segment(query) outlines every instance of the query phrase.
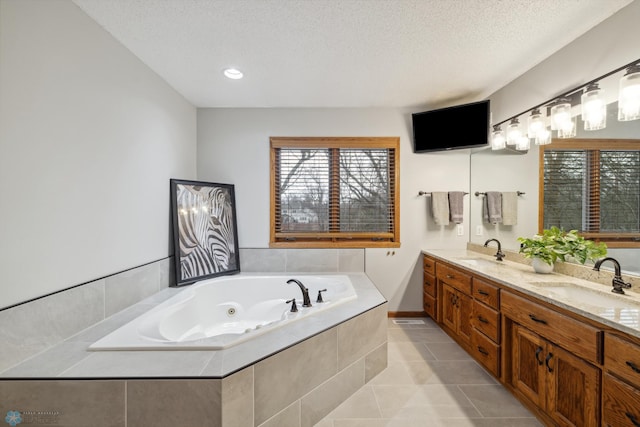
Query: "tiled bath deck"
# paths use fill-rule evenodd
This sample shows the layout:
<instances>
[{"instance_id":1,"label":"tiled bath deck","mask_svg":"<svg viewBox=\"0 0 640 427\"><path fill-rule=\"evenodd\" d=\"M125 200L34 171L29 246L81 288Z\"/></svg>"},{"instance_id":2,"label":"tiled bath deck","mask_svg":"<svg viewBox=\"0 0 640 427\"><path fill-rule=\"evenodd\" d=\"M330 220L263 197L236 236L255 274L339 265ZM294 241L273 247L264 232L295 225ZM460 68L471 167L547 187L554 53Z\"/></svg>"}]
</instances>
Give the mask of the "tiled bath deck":
<instances>
[{"instance_id":1,"label":"tiled bath deck","mask_svg":"<svg viewBox=\"0 0 640 427\"><path fill-rule=\"evenodd\" d=\"M537 427L542 425L533 415L464 351L430 319L424 318L425 325L397 325L390 319L388 323L388 367L323 419L317 427L499 427Z\"/></svg>"}]
</instances>

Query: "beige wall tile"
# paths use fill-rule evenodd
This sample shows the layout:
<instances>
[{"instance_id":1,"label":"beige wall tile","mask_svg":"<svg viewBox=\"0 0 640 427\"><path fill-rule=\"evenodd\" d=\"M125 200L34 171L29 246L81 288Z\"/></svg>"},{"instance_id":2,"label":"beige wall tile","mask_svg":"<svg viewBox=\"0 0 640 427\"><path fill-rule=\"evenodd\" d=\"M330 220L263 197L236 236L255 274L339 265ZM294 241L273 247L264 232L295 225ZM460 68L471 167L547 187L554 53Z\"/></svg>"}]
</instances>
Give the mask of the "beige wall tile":
<instances>
[{"instance_id":1,"label":"beige wall tile","mask_svg":"<svg viewBox=\"0 0 640 427\"><path fill-rule=\"evenodd\" d=\"M0 312L0 343L0 372L48 348L104 319L104 279L94 282L8 309Z\"/></svg>"},{"instance_id":2,"label":"beige wall tile","mask_svg":"<svg viewBox=\"0 0 640 427\"><path fill-rule=\"evenodd\" d=\"M291 405L262 424L258 427L300 427L300 401L298 400Z\"/></svg>"},{"instance_id":3,"label":"beige wall tile","mask_svg":"<svg viewBox=\"0 0 640 427\"><path fill-rule=\"evenodd\" d=\"M365 383L370 381L373 378L382 372L387 367L388 363L388 356L387 343L385 343L365 356Z\"/></svg>"},{"instance_id":4,"label":"beige wall tile","mask_svg":"<svg viewBox=\"0 0 640 427\"><path fill-rule=\"evenodd\" d=\"M251 366L232 375L222 380L222 423L224 427L254 427L254 368Z\"/></svg>"},{"instance_id":5,"label":"beige wall tile","mask_svg":"<svg viewBox=\"0 0 640 427\"><path fill-rule=\"evenodd\" d=\"M333 328L281 352L256 364L254 373L255 377L255 423L259 425L332 376L337 372L337 330Z\"/></svg>"},{"instance_id":6,"label":"beige wall tile","mask_svg":"<svg viewBox=\"0 0 640 427\"><path fill-rule=\"evenodd\" d=\"M375 308L338 326L338 368L342 369L367 354L387 341L387 303Z\"/></svg>"},{"instance_id":7,"label":"beige wall tile","mask_svg":"<svg viewBox=\"0 0 640 427\"><path fill-rule=\"evenodd\" d=\"M21 425L37 424L56 425L72 427L125 427L125 381L32 381L28 380L14 381L0 381L0 412L3 421L8 411L20 411L22 419Z\"/></svg>"},{"instance_id":8,"label":"beige wall tile","mask_svg":"<svg viewBox=\"0 0 640 427\"><path fill-rule=\"evenodd\" d=\"M364 385L364 375L365 363L363 358L346 368L301 399L301 427L309 427L313 426Z\"/></svg>"},{"instance_id":9,"label":"beige wall tile","mask_svg":"<svg viewBox=\"0 0 640 427\"><path fill-rule=\"evenodd\" d=\"M133 380L127 382L127 426L182 427L222 427L220 408L221 404L221 380Z\"/></svg>"}]
</instances>

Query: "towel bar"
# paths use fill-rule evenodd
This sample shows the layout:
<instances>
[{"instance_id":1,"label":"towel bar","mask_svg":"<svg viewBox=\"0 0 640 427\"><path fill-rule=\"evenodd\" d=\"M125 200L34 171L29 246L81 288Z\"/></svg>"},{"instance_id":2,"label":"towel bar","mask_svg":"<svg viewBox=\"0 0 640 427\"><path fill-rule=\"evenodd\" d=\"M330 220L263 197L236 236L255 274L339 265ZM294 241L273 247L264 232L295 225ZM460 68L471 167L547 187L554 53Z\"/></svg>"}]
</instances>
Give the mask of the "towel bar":
<instances>
[{"instance_id":1,"label":"towel bar","mask_svg":"<svg viewBox=\"0 0 640 427\"><path fill-rule=\"evenodd\" d=\"M418 196L429 195L433 194L432 193L432 192L419 191ZM466 195L470 193L465 192L462 194Z\"/></svg>"},{"instance_id":2,"label":"towel bar","mask_svg":"<svg viewBox=\"0 0 640 427\"><path fill-rule=\"evenodd\" d=\"M481 192L477 191L473 194L475 194L475 196L486 195L486 192ZM520 191L516 191L517 195L520 196L524 195L527 193Z\"/></svg>"}]
</instances>

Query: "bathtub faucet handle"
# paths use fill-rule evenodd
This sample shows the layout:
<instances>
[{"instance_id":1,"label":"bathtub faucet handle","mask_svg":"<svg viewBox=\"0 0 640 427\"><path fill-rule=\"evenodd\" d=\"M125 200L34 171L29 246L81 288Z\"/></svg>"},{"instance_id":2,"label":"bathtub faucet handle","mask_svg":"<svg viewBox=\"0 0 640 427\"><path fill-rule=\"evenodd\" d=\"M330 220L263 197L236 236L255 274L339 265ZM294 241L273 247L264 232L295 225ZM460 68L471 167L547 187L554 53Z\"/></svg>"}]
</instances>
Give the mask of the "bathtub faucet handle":
<instances>
[{"instance_id":1,"label":"bathtub faucet handle","mask_svg":"<svg viewBox=\"0 0 640 427\"><path fill-rule=\"evenodd\" d=\"M324 302L322 296L322 292L326 292L328 290L326 289L321 289L323 290L319 290L318 293L316 301L316 303L322 303Z\"/></svg>"},{"instance_id":2,"label":"bathtub faucet handle","mask_svg":"<svg viewBox=\"0 0 640 427\"><path fill-rule=\"evenodd\" d=\"M293 299L286 301L287 304L291 303L291 308L290 312L298 312L298 310L295 298L291 298Z\"/></svg>"}]
</instances>

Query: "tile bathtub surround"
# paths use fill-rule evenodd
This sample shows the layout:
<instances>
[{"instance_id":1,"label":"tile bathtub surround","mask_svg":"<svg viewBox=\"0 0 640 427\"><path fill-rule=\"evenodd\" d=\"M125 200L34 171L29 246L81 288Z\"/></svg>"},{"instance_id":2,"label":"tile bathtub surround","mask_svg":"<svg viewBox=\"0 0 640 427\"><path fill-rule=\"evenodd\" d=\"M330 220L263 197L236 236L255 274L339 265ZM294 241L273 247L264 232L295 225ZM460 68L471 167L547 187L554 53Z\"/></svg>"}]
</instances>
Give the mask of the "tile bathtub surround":
<instances>
[{"instance_id":1,"label":"tile bathtub surround","mask_svg":"<svg viewBox=\"0 0 640 427\"><path fill-rule=\"evenodd\" d=\"M364 249L289 249L267 248L240 248L241 271L246 272L312 272L316 273L321 272L331 273L342 272L364 272L364 262L365 256Z\"/></svg>"},{"instance_id":2,"label":"tile bathtub surround","mask_svg":"<svg viewBox=\"0 0 640 427\"><path fill-rule=\"evenodd\" d=\"M380 328L387 323L386 303L291 347L222 379L201 378L179 379L59 380L0 380L0 410L15 411L44 411L57 412L59 417L56 421L61 425L117 426L138 425L197 427L273 427L311 427L386 368L386 328ZM352 342L341 354L340 347L346 345L338 338L354 332L367 337L360 341L365 348L355 348ZM353 351L362 356L340 370L345 351ZM101 417L95 423L92 417ZM181 361L172 361L174 366Z\"/></svg>"},{"instance_id":3,"label":"tile bathtub surround","mask_svg":"<svg viewBox=\"0 0 640 427\"><path fill-rule=\"evenodd\" d=\"M60 343L64 340L105 319L114 313L130 306L170 285L171 281L171 258L168 258L126 271L0 311L0 340L3 344L0 348L0 372L9 368Z\"/></svg>"}]
</instances>

